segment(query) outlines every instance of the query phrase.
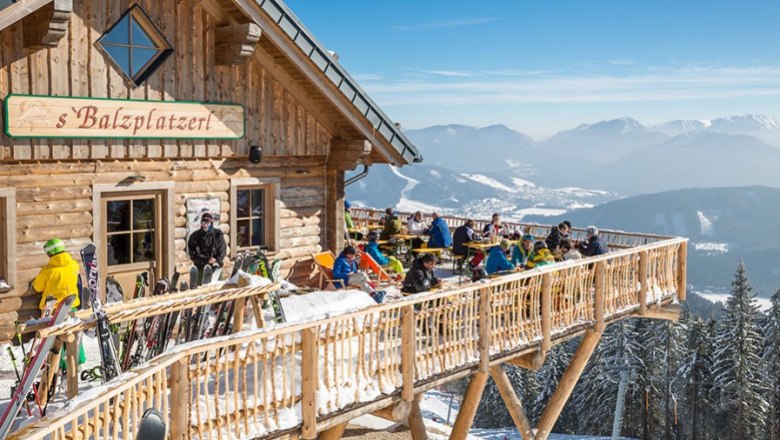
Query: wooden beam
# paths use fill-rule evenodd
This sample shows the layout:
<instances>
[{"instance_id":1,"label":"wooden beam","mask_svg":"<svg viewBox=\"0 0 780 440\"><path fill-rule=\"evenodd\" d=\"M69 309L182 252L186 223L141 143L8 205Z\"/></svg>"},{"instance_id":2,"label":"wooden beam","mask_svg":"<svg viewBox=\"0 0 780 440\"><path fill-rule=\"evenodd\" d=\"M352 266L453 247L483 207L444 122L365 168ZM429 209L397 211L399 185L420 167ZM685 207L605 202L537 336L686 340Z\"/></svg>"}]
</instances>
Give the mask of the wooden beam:
<instances>
[{"instance_id":1,"label":"wooden beam","mask_svg":"<svg viewBox=\"0 0 780 440\"><path fill-rule=\"evenodd\" d=\"M647 251L641 251L639 261L639 276L640 288L638 294L638 301L640 306L639 311L639 315L645 315L647 311L647 300L648 284L647 280L648 258Z\"/></svg>"},{"instance_id":2,"label":"wooden beam","mask_svg":"<svg viewBox=\"0 0 780 440\"><path fill-rule=\"evenodd\" d=\"M412 410L412 403L401 401L377 410L371 413L373 415L380 418L394 422L402 422L408 419Z\"/></svg>"},{"instance_id":3,"label":"wooden beam","mask_svg":"<svg viewBox=\"0 0 780 440\"><path fill-rule=\"evenodd\" d=\"M73 5L72 0L53 0L52 2L31 14L23 18L23 44L25 48L35 48L56 47L62 38L66 35L70 18L73 11Z\"/></svg>"},{"instance_id":4,"label":"wooden beam","mask_svg":"<svg viewBox=\"0 0 780 440\"><path fill-rule=\"evenodd\" d=\"M66 382L67 390L67 398L72 399L78 396L79 392L78 361L79 347L80 339L78 334L70 334L66 336L66 351L67 365L68 365Z\"/></svg>"},{"instance_id":5,"label":"wooden beam","mask_svg":"<svg viewBox=\"0 0 780 440\"><path fill-rule=\"evenodd\" d=\"M411 404L414 399L415 361L415 348L416 344L415 321L414 306L410 305L403 308L401 320L402 330L401 362L402 384L401 397L403 401Z\"/></svg>"},{"instance_id":6,"label":"wooden beam","mask_svg":"<svg viewBox=\"0 0 780 440\"><path fill-rule=\"evenodd\" d=\"M681 310L680 304L667 304L665 305L657 306L648 308L647 312L642 316L644 317L654 319L661 319L665 320L678 321Z\"/></svg>"},{"instance_id":7,"label":"wooden beam","mask_svg":"<svg viewBox=\"0 0 780 440\"><path fill-rule=\"evenodd\" d=\"M511 383L505 371L501 365L495 365L490 368L490 373L496 385L509 413L523 440L532 440L534 436L530 423L525 413L520 400L517 396Z\"/></svg>"},{"instance_id":8,"label":"wooden beam","mask_svg":"<svg viewBox=\"0 0 780 440\"><path fill-rule=\"evenodd\" d=\"M541 303L541 324L542 336L541 349L545 354L551 347L552 319L552 273L545 273L542 280Z\"/></svg>"},{"instance_id":9,"label":"wooden beam","mask_svg":"<svg viewBox=\"0 0 780 440\"><path fill-rule=\"evenodd\" d=\"M472 377L466 391L460 408L449 438L451 440L465 440L472 425L487 379L487 373L477 372Z\"/></svg>"},{"instance_id":10,"label":"wooden beam","mask_svg":"<svg viewBox=\"0 0 780 440\"><path fill-rule=\"evenodd\" d=\"M677 297L680 302L685 301L687 297L687 242L682 242L678 248L677 275Z\"/></svg>"},{"instance_id":11,"label":"wooden beam","mask_svg":"<svg viewBox=\"0 0 780 440\"><path fill-rule=\"evenodd\" d=\"M312 328L302 329L302 346L301 375L302 379L301 392L302 428L301 438L305 440L313 440L317 438L317 425L316 421L317 411L317 393L319 357L318 348L319 326Z\"/></svg>"},{"instance_id":12,"label":"wooden beam","mask_svg":"<svg viewBox=\"0 0 780 440\"><path fill-rule=\"evenodd\" d=\"M601 332L589 330L585 334L579 346L546 407L541 417L537 427L536 440L543 440L547 439L559 417L564 406L571 394L580 376L599 341L601 336Z\"/></svg>"},{"instance_id":13,"label":"wooden beam","mask_svg":"<svg viewBox=\"0 0 780 440\"><path fill-rule=\"evenodd\" d=\"M256 23L242 23L240 24L231 24L222 26L216 29L215 34L215 45L216 61L217 65L222 65L226 66L243 64L254 55L256 44L259 40L261 35L261 29Z\"/></svg>"},{"instance_id":14,"label":"wooden beam","mask_svg":"<svg viewBox=\"0 0 780 440\"><path fill-rule=\"evenodd\" d=\"M487 287L480 290L479 305L479 332L478 349L480 354L479 365L479 369L480 373L488 373L490 358L490 335L491 323L490 319L491 315L491 287Z\"/></svg>"},{"instance_id":15,"label":"wooden beam","mask_svg":"<svg viewBox=\"0 0 780 440\"><path fill-rule=\"evenodd\" d=\"M605 279L606 277L606 269L604 261L598 261L595 266L595 278L594 309L594 315L597 324L604 324L606 289Z\"/></svg>"},{"instance_id":16,"label":"wooden beam","mask_svg":"<svg viewBox=\"0 0 780 440\"><path fill-rule=\"evenodd\" d=\"M427 440L427 432L425 426L423 417L421 413L419 402L423 394L420 394L413 400L411 410L408 419L408 423L413 440Z\"/></svg>"},{"instance_id":17,"label":"wooden beam","mask_svg":"<svg viewBox=\"0 0 780 440\"><path fill-rule=\"evenodd\" d=\"M320 433L318 439L321 440L339 440L341 439L346 428L349 422L343 422L328 429Z\"/></svg>"},{"instance_id":18,"label":"wooden beam","mask_svg":"<svg viewBox=\"0 0 780 440\"><path fill-rule=\"evenodd\" d=\"M507 360L507 363L523 368L534 371L538 371L543 364L546 357L546 353L540 349L534 352L529 353Z\"/></svg>"},{"instance_id":19,"label":"wooden beam","mask_svg":"<svg viewBox=\"0 0 780 440\"><path fill-rule=\"evenodd\" d=\"M371 143L365 139L355 140L334 139L331 143L331 147L327 165L332 168L344 170L350 170L355 169L358 164L369 157L373 147Z\"/></svg>"},{"instance_id":20,"label":"wooden beam","mask_svg":"<svg viewBox=\"0 0 780 440\"><path fill-rule=\"evenodd\" d=\"M26 17L52 1L53 0L20 0L0 11L0 30L3 30Z\"/></svg>"},{"instance_id":21,"label":"wooden beam","mask_svg":"<svg viewBox=\"0 0 780 440\"><path fill-rule=\"evenodd\" d=\"M176 405L171 409L170 428L170 440L181 440L189 438L191 394L191 386L189 378L189 357L185 357L171 365L169 378L171 401Z\"/></svg>"}]
</instances>

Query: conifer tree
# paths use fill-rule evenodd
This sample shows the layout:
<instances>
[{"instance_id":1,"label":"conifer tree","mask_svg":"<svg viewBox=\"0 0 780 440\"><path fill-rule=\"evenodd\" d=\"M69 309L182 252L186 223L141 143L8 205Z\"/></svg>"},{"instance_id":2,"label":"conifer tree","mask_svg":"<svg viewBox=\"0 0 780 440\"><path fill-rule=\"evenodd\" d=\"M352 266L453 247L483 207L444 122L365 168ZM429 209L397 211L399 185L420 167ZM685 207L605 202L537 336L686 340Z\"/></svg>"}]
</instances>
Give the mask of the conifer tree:
<instances>
[{"instance_id":1,"label":"conifer tree","mask_svg":"<svg viewBox=\"0 0 780 440\"><path fill-rule=\"evenodd\" d=\"M706 322L698 318L691 318L687 323L688 329L687 344L687 356L683 363L684 384L680 393L685 397L685 402L683 422L685 426L681 437L693 440L701 440L713 438L710 434L712 423L712 419L715 409L710 398L712 389L713 343L715 321L711 320Z\"/></svg>"},{"instance_id":2,"label":"conifer tree","mask_svg":"<svg viewBox=\"0 0 780 440\"><path fill-rule=\"evenodd\" d=\"M777 375L780 373L780 289L778 289L772 297L772 307L769 313L767 325L765 333L765 351L763 357L765 369L765 375L769 381L768 386L770 391L768 399L769 403L767 437L768 440L780 440L780 376Z\"/></svg>"},{"instance_id":3,"label":"conifer tree","mask_svg":"<svg viewBox=\"0 0 780 440\"><path fill-rule=\"evenodd\" d=\"M758 325L760 314L746 271L744 263L740 261L732 285L731 294L726 305L726 312L719 326L716 343L714 370L714 394L721 413L724 431L731 439L753 439L760 438L766 429L769 404L765 396L766 384L763 375L760 355L763 343Z\"/></svg>"}]
</instances>

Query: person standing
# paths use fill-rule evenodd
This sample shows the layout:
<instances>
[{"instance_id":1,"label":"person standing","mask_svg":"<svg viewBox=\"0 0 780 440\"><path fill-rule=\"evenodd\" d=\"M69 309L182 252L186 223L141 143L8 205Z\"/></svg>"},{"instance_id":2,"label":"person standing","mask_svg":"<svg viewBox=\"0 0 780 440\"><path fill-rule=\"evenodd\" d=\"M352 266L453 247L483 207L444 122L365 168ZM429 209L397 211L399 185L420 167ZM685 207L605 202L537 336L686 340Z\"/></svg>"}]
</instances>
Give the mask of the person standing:
<instances>
[{"instance_id":1,"label":"person standing","mask_svg":"<svg viewBox=\"0 0 780 440\"><path fill-rule=\"evenodd\" d=\"M188 249L189 255L194 265L201 271L207 264L213 266L222 267L223 261L226 255L227 246L222 231L218 228L214 228L213 221L213 215L207 212L202 214L200 228L191 234L188 241Z\"/></svg>"}]
</instances>

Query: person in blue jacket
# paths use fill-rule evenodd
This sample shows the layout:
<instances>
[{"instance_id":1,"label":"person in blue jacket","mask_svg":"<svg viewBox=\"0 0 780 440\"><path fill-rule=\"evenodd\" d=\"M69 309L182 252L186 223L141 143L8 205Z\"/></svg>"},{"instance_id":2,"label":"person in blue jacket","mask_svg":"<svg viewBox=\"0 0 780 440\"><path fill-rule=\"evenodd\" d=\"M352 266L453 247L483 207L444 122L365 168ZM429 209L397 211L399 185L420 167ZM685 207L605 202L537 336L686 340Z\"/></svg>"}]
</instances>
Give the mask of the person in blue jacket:
<instances>
[{"instance_id":1,"label":"person in blue jacket","mask_svg":"<svg viewBox=\"0 0 780 440\"><path fill-rule=\"evenodd\" d=\"M430 237L428 243L428 248L446 248L452 245L452 238L447 224L435 211L432 215L433 220L430 226L426 232Z\"/></svg>"},{"instance_id":2,"label":"person in blue jacket","mask_svg":"<svg viewBox=\"0 0 780 440\"><path fill-rule=\"evenodd\" d=\"M366 274L358 271L356 257L356 248L347 245L334 262L332 271L333 279L342 281L344 285L336 287L345 287L349 285L358 285L361 289L372 297L377 303L381 303L385 295L385 291L377 291L370 282Z\"/></svg>"},{"instance_id":3,"label":"person in blue jacket","mask_svg":"<svg viewBox=\"0 0 780 440\"><path fill-rule=\"evenodd\" d=\"M531 233L523 235L519 245L515 244L512 246L511 261L515 266L520 267L525 265L533 251L535 238Z\"/></svg>"},{"instance_id":4,"label":"person in blue jacket","mask_svg":"<svg viewBox=\"0 0 780 440\"><path fill-rule=\"evenodd\" d=\"M396 273L401 274L405 273L403 266L400 260L393 256L387 256L380 250L377 241L379 235L372 231L367 236L368 242L365 246L365 252L373 258L375 262L381 266L387 266Z\"/></svg>"},{"instance_id":5,"label":"person in blue jacket","mask_svg":"<svg viewBox=\"0 0 780 440\"><path fill-rule=\"evenodd\" d=\"M495 246L489 249L487 259L485 266L485 270L487 274L491 274L502 271L515 270L515 265L507 259L506 253L510 246L509 240L503 239L499 246Z\"/></svg>"}]
</instances>

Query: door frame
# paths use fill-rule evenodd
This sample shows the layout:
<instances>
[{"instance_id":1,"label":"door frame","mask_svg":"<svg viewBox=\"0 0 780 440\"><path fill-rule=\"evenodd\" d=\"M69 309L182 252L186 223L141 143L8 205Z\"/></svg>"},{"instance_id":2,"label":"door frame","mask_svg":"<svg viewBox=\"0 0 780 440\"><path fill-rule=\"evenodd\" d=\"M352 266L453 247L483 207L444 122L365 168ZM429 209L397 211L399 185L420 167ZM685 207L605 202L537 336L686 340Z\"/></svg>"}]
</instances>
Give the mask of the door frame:
<instances>
[{"instance_id":1,"label":"door frame","mask_svg":"<svg viewBox=\"0 0 780 440\"><path fill-rule=\"evenodd\" d=\"M93 241L99 253L98 269L100 274L108 274L107 263L105 252L107 231L103 222L103 207L106 195L116 196L125 193L149 193L157 193L161 199L160 219L159 232L161 236L161 251L155 264L159 271L159 276L170 277L175 269L175 237L174 182L139 182L127 185L123 184L93 184Z\"/></svg>"}]
</instances>

